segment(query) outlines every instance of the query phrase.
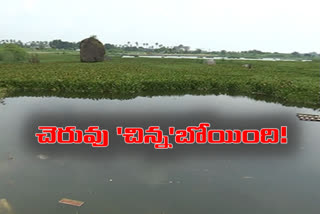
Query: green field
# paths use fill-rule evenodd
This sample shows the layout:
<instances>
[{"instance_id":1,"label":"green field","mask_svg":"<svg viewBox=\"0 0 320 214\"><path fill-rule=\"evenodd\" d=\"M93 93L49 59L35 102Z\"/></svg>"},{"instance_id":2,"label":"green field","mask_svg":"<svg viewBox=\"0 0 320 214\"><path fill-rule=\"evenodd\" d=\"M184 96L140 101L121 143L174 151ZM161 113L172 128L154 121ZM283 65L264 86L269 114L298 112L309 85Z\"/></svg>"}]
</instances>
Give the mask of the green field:
<instances>
[{"instance_id":1,"label":"green field","mask_svg":"<svg viewBox=\"0 0 320 214\"><path fill-rule=\"evenodd\" d=\"M0 64L0 89L2 96L52 96L98 98L109 98L126 99L138 96L195 94L217 94L240 95L273 102L277 102L286 105L320 109L319 100L319 62L294 62L236 61L218 60L216 66L210 66L202 63L202 60L186 59L153 59L133 58L123 59L115 57L110 60L99 63L80 63L78 54L59 53L43 54L39 54L41 63L37 64L23 63ZM242 67L247 63L251 63L254 67L250 69Z\"/></svg>"}]
</instances>

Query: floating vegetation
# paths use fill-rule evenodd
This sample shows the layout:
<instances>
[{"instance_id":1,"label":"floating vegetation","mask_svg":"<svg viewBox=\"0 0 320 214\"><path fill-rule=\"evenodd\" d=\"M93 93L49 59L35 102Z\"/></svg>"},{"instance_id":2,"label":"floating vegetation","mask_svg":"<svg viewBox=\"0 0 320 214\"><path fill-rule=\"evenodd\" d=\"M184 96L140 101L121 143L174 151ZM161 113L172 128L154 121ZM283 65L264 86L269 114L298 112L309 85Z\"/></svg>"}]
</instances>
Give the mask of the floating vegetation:
<instances>
[{"instance_id":1,"label":"floating vegetation","mask_svg":"<svg viewBox=\"0 0 320 214\"><path fill-rule=\"evenodd\" d=\"M30 95L39 93L43 96L49 96L62 95L71 97L75 94L79 94L83 97L114 98L122 97L131 98L138 96L151 94L158 95L183 94L217 94L240 95L276 102L286 105L293 105L303 107L319 108L319 77L318 64L314 62L277 62L251 61L252 69L243 68L244 61L217 61L215 66L206 66L202 60L178 59L152 59L142 58L126 59L116 58L110 61L92 64L83 64L79 62L63 62L31 64L0 64L0 88L6 88L6 96L14 96L17 92L21 95Z\"/></svg>"}]
</instances>

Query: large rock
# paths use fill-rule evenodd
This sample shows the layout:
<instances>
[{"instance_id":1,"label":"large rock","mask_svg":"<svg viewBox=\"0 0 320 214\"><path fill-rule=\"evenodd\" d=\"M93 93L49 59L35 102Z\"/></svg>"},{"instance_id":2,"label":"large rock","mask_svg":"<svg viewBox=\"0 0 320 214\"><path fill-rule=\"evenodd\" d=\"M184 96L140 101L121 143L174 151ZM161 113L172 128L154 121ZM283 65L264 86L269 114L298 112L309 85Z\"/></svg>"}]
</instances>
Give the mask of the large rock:
<instances>
[{"instance_id":1,"label":"large rock","mask_svg":"<svg viewBox=\"0 0 320 214\"><path fill-rule=\"evenodd\" d=\"M90 37L90 38L85 39L80 42L80 58L81 62L99 62L104 61L105 49L102 43L94 37Z\"/></svg>"},{"instance_id":2,"label":"large rock","mask_svg":"<svg viewBox=\"0 0 320 214\"><path fill-rule=\"evenodd\" d=\"M212 65L216 65L216 63L214 59L212 58L208 59L205 59L204 62L205 64Z\"/></svg>"},{"instance_id":3,"label":"large rock","mask_svg":"<svg viewBox=\"0 0 320 214\"><path fill-rule=\"evenodd\" d=\"M250 69L252 68L252 65L250 64L244 64L243 67Z\"/></svg>"}]
</instances>

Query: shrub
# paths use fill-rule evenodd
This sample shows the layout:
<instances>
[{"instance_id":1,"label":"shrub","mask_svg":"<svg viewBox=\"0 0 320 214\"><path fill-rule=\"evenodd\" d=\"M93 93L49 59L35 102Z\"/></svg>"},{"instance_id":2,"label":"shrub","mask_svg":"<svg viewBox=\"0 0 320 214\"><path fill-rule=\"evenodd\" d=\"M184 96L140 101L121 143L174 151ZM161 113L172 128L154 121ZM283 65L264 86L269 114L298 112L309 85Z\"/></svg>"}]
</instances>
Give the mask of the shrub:
<instances>
[{"instance_id":1,"label":"shrub","mask_svg":"<svg viewBox=\"0 0 320 214\"><path fill-rule=\"evenodd\" d=\"M13 44L5 44L1 46L0 47L0 61L9 62L14 62L25 61L27 57L28 54L27 53L24 49L17 45Z\"/></svg>"},{"instance_id":2,"label":"shrub","mask_svg":"<svg viewBox=\"0 0 320 214\"><path fill-rule=\"evenodd\" d=\"M29 62L32 63L40 63L40 60L38 55L36 54L32 54L29 58Z\"/></svg>"},{"instance_id":3,"label":"shrub","mask_svg":"<svg viewBox=\"0 0 320 214\"><path fill-rule=\"evenodd\" d=\"M316 57L318 58L315 58L311 61L316 62L320 62L320 57Z\"/></svg>"}]
</instances>

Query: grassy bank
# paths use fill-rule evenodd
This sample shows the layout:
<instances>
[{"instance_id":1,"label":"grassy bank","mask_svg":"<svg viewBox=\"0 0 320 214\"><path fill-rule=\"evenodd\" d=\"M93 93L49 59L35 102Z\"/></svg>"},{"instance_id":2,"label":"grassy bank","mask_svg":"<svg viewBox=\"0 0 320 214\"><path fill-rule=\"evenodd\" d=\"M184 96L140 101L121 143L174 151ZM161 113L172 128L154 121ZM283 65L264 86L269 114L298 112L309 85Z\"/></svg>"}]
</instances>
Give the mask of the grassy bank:
<instances>
[{"instance_id":1,"label":"grassy bank","mask_svg":"<svg viewBox=\"0 0 320 214\"><path fill-rule=\"evenodd\" d=\"M113 58L112 60L99 63L88 64L78 62L75 56L71 55L57 63L51 59L44 63L36 64L0 64L0 88L7 89L6 96L23 95L48 95L72 97L111 98L132 98L136 96L183 94L219 94L242 95L279 103L286 105L315 108L319 108L319 64L315 62L276 62L250 61L254 68L248 69L241 66L248 61L218 61L216 66L210 66L203 64L201 60L175 59L151 59L135 58L129 59ZM46 55L40 56L46 59Z\"/></svg>"}]
</instances>

